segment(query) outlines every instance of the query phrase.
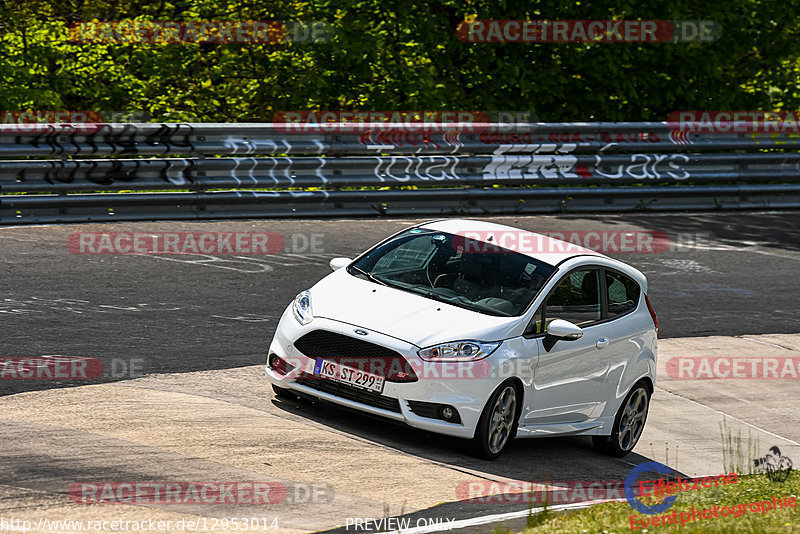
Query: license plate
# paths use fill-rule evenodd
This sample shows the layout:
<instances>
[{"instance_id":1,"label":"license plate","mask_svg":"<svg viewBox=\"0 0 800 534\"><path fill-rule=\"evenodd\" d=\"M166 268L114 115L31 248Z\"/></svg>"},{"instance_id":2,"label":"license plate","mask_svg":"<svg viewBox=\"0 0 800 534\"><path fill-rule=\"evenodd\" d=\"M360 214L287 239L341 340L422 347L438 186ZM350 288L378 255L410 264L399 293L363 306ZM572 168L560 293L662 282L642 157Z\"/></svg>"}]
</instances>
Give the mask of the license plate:
<instances>
[{"instance_id":1,"label":"license plate","mask_svg":"<svg viewBox=\"0 0 800 534\"><path fill-rule=\"evenodd\" d=\"M384 377L346 366L340 364L334 361L317 359L315 365L315 375L357 387L381 393L384 385Z\"/></svg>"}]
</instances>

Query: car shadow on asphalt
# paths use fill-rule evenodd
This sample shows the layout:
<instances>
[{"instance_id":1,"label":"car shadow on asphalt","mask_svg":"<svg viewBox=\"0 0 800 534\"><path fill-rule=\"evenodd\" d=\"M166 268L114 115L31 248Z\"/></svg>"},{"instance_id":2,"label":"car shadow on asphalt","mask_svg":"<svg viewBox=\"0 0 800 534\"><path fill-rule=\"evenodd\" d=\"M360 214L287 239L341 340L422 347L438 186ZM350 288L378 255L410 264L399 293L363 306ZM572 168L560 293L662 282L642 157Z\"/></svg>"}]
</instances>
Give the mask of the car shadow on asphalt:
<instances>
[{"instance_id":1,"label":"car shadow on asphalt","mask_svg":"<svg viewBox=\"0 0 800 534\"><path fill-rule=\"evenodd\" d=\"M485 480L487 476L539 483L547 481L624 481L631 469L644 462L652 461L657 451L661 457L664 451L651 450L649 456L633 453L621 458L613 458L594 450L590 437L582 436L524 439L515 439L509 444L501 457L493 461L478 458L470 454L467 440L437 434L326 402L302 398L294 400L274 398L271 403L279 409L375 444L441 464L464 472L464 481ZM648 449L647 441L642 441L638 447ZM686 476L675 470L675 474Z\"/></svg>"}]
</instances>

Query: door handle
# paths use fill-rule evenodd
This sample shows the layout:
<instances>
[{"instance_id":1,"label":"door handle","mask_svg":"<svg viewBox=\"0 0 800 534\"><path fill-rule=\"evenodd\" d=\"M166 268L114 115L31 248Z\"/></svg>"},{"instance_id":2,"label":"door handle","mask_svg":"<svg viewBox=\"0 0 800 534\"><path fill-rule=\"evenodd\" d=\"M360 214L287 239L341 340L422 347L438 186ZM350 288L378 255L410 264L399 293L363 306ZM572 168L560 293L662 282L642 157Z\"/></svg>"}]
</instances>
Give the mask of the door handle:
<instances>
[{"instance_id":1,"label":"door handle","mask_svg":"<svg viewBox=\"0 0 800 534\"><path fill-rule=\"evenodd\" d=\"M597 340L596 344L596 348L601 349L608 347L609 343L609 339L607 338L601 338Z\"/></svg>"}]
</instances>

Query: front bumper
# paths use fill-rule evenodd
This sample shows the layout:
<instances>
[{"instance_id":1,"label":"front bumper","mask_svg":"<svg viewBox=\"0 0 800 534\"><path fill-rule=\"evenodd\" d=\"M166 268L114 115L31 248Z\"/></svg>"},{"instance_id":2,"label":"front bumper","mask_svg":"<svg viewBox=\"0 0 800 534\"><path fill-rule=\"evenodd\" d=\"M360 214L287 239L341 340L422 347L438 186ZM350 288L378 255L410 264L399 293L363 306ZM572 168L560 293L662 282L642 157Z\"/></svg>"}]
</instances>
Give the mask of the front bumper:
<instances>
[{"instance_id":1,"label":"front bumper","mask_svg":"<svg viewBox=\"0 0 800 534\"><path fill-rule=\"evenodd\" d=\"M426 362L417 355L418 347L383 334L338 321L317 317L308 325L299 325L288 307L280 321L269 352L291 363L295 367L284 374L272 369L266 364L265 374L269 382L280 387L364 412L405 423L412 427L461 438L472 438L482 411L491 393L501 382L489 358L476 362L456 364L452 363ZM380 398L375 401L375 394L363 395L349 395L352 399L336 393L334 388L311 387L303 383L303 373L313 374L315 360L306 356L293 345L294 341L313 330L324 330L355 338L354 332L355 328L368 331L368 336L361 338L396 351L406 359L417 372L418 380L414 382L385 382ZM415 401L453 406L459 414L461 423L453 423L433 417L424 417L414 412L412 405L418 406ZM358 396L364 398L363 402L358 402Z\"/></svg>"}]
</instances>

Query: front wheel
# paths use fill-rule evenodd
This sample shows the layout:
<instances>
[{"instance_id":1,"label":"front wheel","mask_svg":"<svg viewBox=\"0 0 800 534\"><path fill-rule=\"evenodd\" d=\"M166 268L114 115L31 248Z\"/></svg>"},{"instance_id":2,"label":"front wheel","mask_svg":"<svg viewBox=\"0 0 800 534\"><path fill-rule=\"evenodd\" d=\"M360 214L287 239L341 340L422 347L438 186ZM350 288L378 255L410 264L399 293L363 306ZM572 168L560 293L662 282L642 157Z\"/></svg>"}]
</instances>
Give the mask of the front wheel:
<instances>
[{"instance_id":1,"label":"front wheel","mask_svg":"<svg viewBox=\"0 0 800 534\"><path fill-rule=\"evenodd\" d=\"M621 406L615 418L613 429L611 436L592 436L593 444L598 451L616 457L622 457L630 453L638 441L644 428L649 406L649 391L645 383L639 382L632 389Z\"/></svg>"},{"instance_id":2,"label":"front wheel","mask_svg":"<svg viewBox=\"0 0 800 534\"><path fill-rule=\"evenodd\" d=\"M475 435L472 441L472 450L477 456L489 460L493 460L499 457L508 443L512 440L516 426L517 406L517 389L512 384L504 384L491 396L479 419Z\"/></svg>"}]
</instances>

